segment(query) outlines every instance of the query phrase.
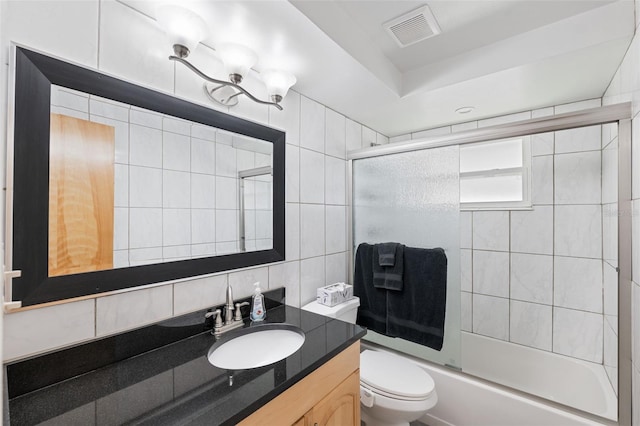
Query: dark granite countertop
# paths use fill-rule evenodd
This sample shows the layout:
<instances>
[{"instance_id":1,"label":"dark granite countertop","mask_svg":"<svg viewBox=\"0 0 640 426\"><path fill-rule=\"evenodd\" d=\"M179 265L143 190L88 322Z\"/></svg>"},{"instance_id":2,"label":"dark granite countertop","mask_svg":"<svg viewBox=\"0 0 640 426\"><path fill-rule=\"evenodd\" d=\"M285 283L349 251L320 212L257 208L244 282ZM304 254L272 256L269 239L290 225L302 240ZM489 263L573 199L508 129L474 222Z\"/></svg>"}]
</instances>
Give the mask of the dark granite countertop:
<instances>
[{"instance_id":1,"label":"dark granite countertop","mask_svg":"<svg viewBox=\"0 0 640 426\"><path fill-rule=\"evenodd\" d=\"M305 342L297 352L277 363L255 369L228 371L213 367L206 358L209 349L217 340L208 330L210 323L204 324L204 311L182 316L130 332L12 364L6 367L9 386L9 408L12 425L53 424L83 424L210 425L235 424L274 398L365 335L366 331L359 326L324 317L296 308L276 303L268 299L267 322L285 322L300 327L305 333Z\"/></svg>"}]
</instances>

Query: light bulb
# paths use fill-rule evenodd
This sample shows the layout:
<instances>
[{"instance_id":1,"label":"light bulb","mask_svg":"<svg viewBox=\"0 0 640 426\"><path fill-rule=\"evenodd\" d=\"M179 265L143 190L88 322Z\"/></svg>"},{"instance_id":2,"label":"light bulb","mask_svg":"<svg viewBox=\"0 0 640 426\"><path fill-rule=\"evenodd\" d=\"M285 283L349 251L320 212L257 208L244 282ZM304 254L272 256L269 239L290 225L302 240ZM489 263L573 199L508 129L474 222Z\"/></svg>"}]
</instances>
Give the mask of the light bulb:
<instances>
[{"instance_id":1,"label":"light bulb","mask_svg":"<svg viewBox=\"0 0 640 426\"><path fill-rule=\"evenodd\" d=\"M269 69L261 72L261 77L267 88L268 93L274 102L279 103L286 95L290 87L296 83L296 78L290 73L283 71Z\"/></svg>"},{"instance_id":2,"label":"light bulb","mask_svg":"<svg viewBox=\"0 0 640 426\"><path fill-rule=\"evenodd\" d=\"M194 12L188 9L172 4L161 4L157 9L156 17L158 22L167 35L176 55L180 57L186 57L189 53L194 51L200 41L206 37L208 32L206 24L202 18Z\"/></svg>"},{"instance_id":3,"label":"light bulb","mask_svg":"<svg viewBox=\"0 0 640 426\"><path fill-rule=\"evenodd\" d=\"M250 49L241 45L230 43L217 45L216 50L223 62L227 73L231 81L237 84L241 82L248 72L251 67L257 62L257 55Z\"/></svg>"}]
</instances>

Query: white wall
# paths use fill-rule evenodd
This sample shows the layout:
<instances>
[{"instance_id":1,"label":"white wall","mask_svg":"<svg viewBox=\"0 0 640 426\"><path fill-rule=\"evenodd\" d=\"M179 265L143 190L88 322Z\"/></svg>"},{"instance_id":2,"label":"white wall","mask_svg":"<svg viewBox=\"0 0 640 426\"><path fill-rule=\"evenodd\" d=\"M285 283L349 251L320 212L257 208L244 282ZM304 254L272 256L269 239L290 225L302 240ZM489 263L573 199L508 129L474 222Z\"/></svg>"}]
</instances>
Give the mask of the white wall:
<instances>
[{"instance_id":1,"label":"white wall","mask_svg":"<svg viewBox=\"0 0 640 426\"><path fill-rule=\"evenodd\" d=\"M346 150L369 146L371 142L386 143L385 137L293 91L283 101L284 112L243 99L237 107L226 112L286 130L286 262L178 282L161 284L154 287L93 299L7 314L4 323L5 361L17 359L33 354L74 344L148 324L162 319L222 303L227 282L232 284L236 298L250 296L254 281L264 282L263 287L286 287L288 303L298 306L315 298L315 289L327 283L346 280L347 263L346 242ZM202 81L187 69L166 59L172 51L153 20L115 1L86 0L82 1L1 1L7 25L1 25L3 60L2 74L6 77L9 40L159 90L219 109L205 98L201 87ZM193 63L212 74L221 71L221 65L211 49L201 45L191 56ZM264 88L254 74L246 79L247 86L265 98ZM0 160L0 173L4 176L5 162ZM6 94L2 92L2 105L6 104Z\"/></svg>"},{"instance_id":2,"label":"white wall","mask_svg":"<svg viewBox=\"0 0 640 426\"><path fill-rule=\"evenodd\" d=\"M637 32L640 24L640 3L636 0L636 34L621 64L603 97L603 104L607 105L622 102L632 101L633 107L632 132L632 197L633 201L632 232L632 279L633 283L632 318L632 390L633 412L633 425L640 425L640 37Z\"/></svg>"}]
</instances>

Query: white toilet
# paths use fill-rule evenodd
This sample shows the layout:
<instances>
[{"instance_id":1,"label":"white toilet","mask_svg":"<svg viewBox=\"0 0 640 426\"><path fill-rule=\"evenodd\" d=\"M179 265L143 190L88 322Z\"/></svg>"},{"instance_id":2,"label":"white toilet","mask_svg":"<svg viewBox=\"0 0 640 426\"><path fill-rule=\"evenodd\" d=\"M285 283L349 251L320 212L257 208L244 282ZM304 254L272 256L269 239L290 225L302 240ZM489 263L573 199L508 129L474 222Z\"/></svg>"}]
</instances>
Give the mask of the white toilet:
<instances>
[{"instance_id":1,"label":"white toilet","mask_svg":"<svg viewBox=\"0 0 640 426\"><path fill-rule=\"evenodd\" d=\"M367 426L407 426L410 422L420 418L437 403L437 396L433 380L424 370L407 360L389 353L369 350L364 350L360 356L360 385L361 417ZM302 307L302 309L355 324L360 299L354 298L348 302L332 307L325 306L314 301Z\"/></svg>"}]
</instances>

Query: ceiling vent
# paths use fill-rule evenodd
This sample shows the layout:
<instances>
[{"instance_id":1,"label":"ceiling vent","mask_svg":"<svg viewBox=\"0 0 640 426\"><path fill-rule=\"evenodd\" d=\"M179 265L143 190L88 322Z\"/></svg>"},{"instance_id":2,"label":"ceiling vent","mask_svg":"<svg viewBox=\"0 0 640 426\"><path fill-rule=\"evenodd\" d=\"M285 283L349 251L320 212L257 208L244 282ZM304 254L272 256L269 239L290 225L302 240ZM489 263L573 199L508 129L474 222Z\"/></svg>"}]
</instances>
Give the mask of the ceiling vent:
<instances>
[{"instance_id":1,"label":"ceiling vent","mask_svg":"<svg viewBox=\"0 0 640 426\"><path fill-rule=\"evenodd\" d=\"M385 29L401 48L403 48L439 34L441 30L434 16L427 5L419 8L383 24Z\"/></svg>"}]
</instances>

